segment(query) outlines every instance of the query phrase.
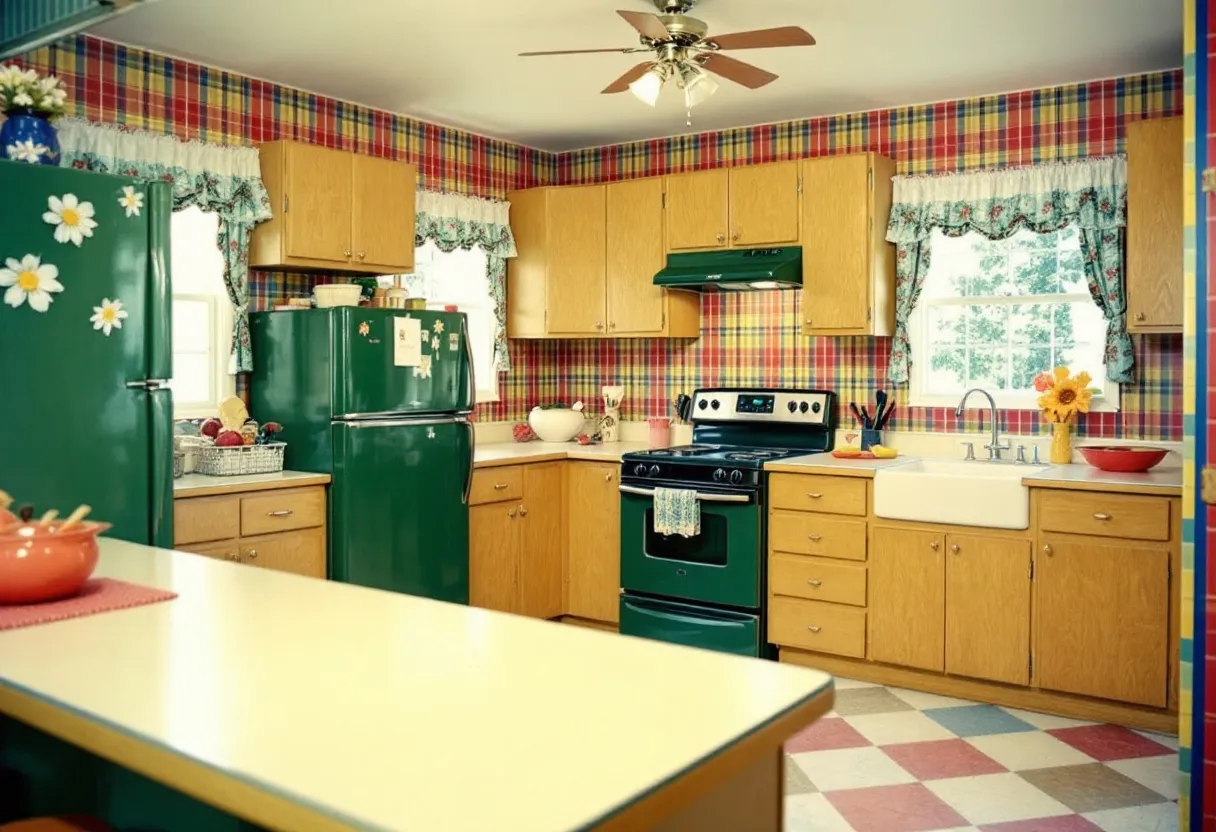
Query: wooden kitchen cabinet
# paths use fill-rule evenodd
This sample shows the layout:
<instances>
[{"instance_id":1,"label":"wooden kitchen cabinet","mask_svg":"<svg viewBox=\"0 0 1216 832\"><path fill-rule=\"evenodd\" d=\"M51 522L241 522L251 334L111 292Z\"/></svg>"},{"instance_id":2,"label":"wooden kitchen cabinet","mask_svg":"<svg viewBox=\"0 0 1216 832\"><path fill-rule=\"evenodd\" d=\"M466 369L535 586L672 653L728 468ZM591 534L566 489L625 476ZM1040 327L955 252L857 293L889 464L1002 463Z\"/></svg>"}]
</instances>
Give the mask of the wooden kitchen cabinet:
<instances>
[{"instance_id":1,"label":"wooden kitchen cabinet","mask_svg":"<svg viewBox=\"0 0 1216 832\"><path fill-rule=\"evenodd\" d=\"M1036 624L1034 682L1041 688L1157 707L1166 707L1169 665L1167 644L1170 612L1170 580L1169 553L1163 549L1044 534L1035 557L1035 596Z\"/></svg>"},{"instance_id":2,"label":"wooden kitchen cabinet","mask_svg":"<svg viewBox=\"0 0 1216 832\"><path fill-rule=\"evenodd\" d=\"M945 535L937 532L875 526L871 528L869 576L870 657L876 661L940 672L944 669L945 601Z\"/></svg>"},{"instance_id":3,"label":"wooden kitchen cabinet","mask_svg":"<svg viewBox=\"0 0 1216 832\"><path fill-rule=\"evenodd\" d=\"M662 178L647 178L603 185L532 189L509 193L513 229L519 256L508 260L508 334L515 338L692 337L700 335L699 297L689 293L670 293L653 285L654 275L665 266Z\"/></svg>"},{"instance_id":4,"label":"wooden kitchen cabinet","mask_svg":"<svg viewBox=\"0 0 1216 832\"><path fill-rule=\"evenodd\" d=\"M803 334L832 336L855 335L889 336L894 332L894 310L895 246L885 240L890 211L895 164L891 159L872 153L823 156L802 161Z\"/></svg>"},{"instance_id":5,"label":"wooden kitchen cabinet","mask_svg":"<svg viewBox=\"0 0 1216 832\"><path fill-rule=\"evenodd\" d=\"M566 536L563 468L560 462L480 469L475 471L470 510L469 580L471 605L540 618L555 618L563 613L563 555ZM522 491L514 491L513 482L522 482Z\"/></svg>"},{"instance_id":6,"label":"wooden kitchen cabinet","mask_svg":"<svg viewBox=\"0 0 1216 832\"><path fill-rule=\"evenodd\" d=\"M946 538L945 571L945 672L952 674L1019 685L1029 685L1031 610L1031 543L1027 540L948 534Z\"/></svg>"},{"instance_id":7,"label":"wooden kitchen cabinet","mask_svg":"<svg viewBox=\"0 0 1216 832\"><path fill-rule=\"evenodd\" d=\"M799 161L716 169L668 176L666 219L669 252L797 244L800 238L799 205Z\"/></svg>"},{"instance_id":8,"label":"wooden kitchen cabinet","mask_svg":"<svg viewBox=\"0 0 1216 832\"><path fill-rule=\"evenodd\" d=\"M219 496L179 497L174 502L175 550L318 578L327 577L326 495L324 486L305 487L246 492Z\"/></svg>"},{"instance_id":9,"label":"wooden kitchen cabinet","mask_svg":"<svg viewBox=\"0 0 1216 832\"><path fill-rule=\"evenodd\" d=\"M1127 201L1126 264L1127 324L1129 331L1144 333L1181 333L1183 326L1183 127L1181 118L1138 120L1128 125L1126 142L1128 189Z\"/></svg>"},{"instance_id":10,"label":"wooden kitchen cabinet","mask_svg":"<svg viewBox=\"0 0 1216 832\"><path fill-rule=\"evenodd\" d=\"M272 220L256 225L251 239L250 266L304 271L315 270L372 274L395 274L414 270L414 226L417 171L414 165L300 142L283 140L259 145L262 178L271 200Z\"/></svg>"},{"instance_id":11,"label":"wooden kitchen cabinet","mask_svg":"<svg viewBox=\"0 0 1216 832\"><path fill-rule=\"evenodd\" d=\"M615 624L619 622L620 572L620 520L619 465L610 463L572 462L567 470L569 523L566 562L567 613L576 617Z\"/></svg>"}]
</instances>

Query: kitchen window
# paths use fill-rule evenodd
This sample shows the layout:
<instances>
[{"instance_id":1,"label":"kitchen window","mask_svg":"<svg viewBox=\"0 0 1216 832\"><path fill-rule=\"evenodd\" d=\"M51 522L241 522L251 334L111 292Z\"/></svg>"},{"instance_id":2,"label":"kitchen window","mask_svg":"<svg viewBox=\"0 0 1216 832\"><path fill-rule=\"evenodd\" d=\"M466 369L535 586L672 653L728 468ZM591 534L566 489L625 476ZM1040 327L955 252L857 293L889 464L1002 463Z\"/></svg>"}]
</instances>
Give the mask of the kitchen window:
<instances>
[{"instance_id":1,"label":"kitchen window","mask_svg":"<svg viewBox=\"0 0 1216 832\"><path fill-rule=\"evenodd\" d=\"M428 309L442 310L451 304L467 315L468 326L477 385L476 403L495 402L499 400L498 373L495 368L495 336L497 329L495 302L490 293L486 275L487 255L478 245L469 250L457 249L451 252L443 252L430 240L415 251L415 274L406 276L405 283L410 295L426 297ZM391 286L394 278L380 278L381 285Z\"/></svg>"},{"instance_id":2,"label":"kitchen window","mask_svg":"<svg viewBox=\"0 0 1216 832\"><path fill-rule=\"evenodd\" d=\"M231 362L230 352L234 313L223 281L223 260L217 244L219 215L191 207L171 214L170 260L172 293L172 341L174 412L175 418L194 418L215 416L220 400L235 393L235 376L230 372Z\"/></svg>"},{"instance_id":3,"label":"kitchen window","mask_svg":"<svg viewBox=\"0 0 1216 832\"><path fill-rule=\"evenodd\" d=\"M921 295L909 323L912 363L910 375L910 403L915 406L956 406L966 390L979 386L991 392L1001 409L1037 409L1038 394L1033 390L1034 375L1060 366L1089 371L1095 391L1093 410L1117 411L1119 386L1106 378L1103 360L1107 321L1088 293L1077 229L1070 226L1053 233L1039 234L1023 229L1004 240L990 240L974 232L952 238L935 229L930 243L931 263Z\"/></svg>"}]
</instances>

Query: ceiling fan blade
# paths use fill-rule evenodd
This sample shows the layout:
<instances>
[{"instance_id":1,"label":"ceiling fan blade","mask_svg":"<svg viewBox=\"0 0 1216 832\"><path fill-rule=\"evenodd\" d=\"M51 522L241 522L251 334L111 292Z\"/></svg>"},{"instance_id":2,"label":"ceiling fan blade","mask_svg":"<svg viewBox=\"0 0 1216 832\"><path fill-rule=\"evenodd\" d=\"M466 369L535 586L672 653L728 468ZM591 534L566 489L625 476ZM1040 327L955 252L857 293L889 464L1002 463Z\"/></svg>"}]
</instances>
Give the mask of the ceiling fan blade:
<instances>
[{"instance_id":1,"label":"ceiling fan blade","mask_svg":"<svg viewBox=\"0 0 1216 832\"><path fill-rule=\"evenodd\" d=\"M710 53L704 60L702 65L705 69L751 89L756 89L764 86L776 80L779 76L744 62L716 53Z\"/></svg>"},{"instance_id":2,"label":"ceiling fan blade","mask_svg":"<svg viewBox=\"0 0 1216 832\"><path fill-rule=\"evenodd\" d=\"M642 35L650 39L664 41L670 39L670 34L660 18L655 14L622 10L618 10L618 14L623 18Z\"/></svg>"},{"instance_id":3,"label":"ceiling fan blade","mask_svg":"<svg viewBox=\"0 0 1216 832\"><path fill-rule=\"evenodd\" d=\"M602 90L602 94L613 94L623 92L628 90L630 84L642 77L652 66L652 62L644 62L634 67L617 79L606 88Z\"/></svg>"},{"instance_id":4,"label":"ceiling fan blade","mask_svg":"<svg viewBox=\"0 0 1216 832\"><path fill-rule=\"evenodd\" d=\"M631 48L616 48L612 49L572 50L547 51L518 53L520 57L579 54L608 53L627 53L635 50Z\"/></svg>"},{"instance_id":5,"label":"ceiling fan blade","mask_svg":"<svg viewBox=\"0 0 1216 832\"><path fill-rule=\"evenodd\" d=\"M790 26L726 34L708 37L703 40L716 44L719 49L725 50L805 46L815 45L815 38L800 27Z\"/></svg>"}]
</instances>

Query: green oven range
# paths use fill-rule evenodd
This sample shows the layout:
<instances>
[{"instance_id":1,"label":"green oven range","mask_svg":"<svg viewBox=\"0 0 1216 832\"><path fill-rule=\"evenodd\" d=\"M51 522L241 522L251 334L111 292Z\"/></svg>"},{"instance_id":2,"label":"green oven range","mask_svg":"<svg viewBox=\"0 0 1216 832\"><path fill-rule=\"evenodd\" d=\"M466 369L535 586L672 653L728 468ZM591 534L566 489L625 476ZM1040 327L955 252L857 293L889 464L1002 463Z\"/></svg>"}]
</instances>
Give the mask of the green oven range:
<instances>
[{"instance_id":1,"label":"green oven range","mask_svg":"<svg viewBox=\"0 0 1216 832\"><path fill-rule=\"evenodd\" d=\"M621 474L621 633L748 656L774 657L766 636L766 461L833 450L837 418L836 395L829 390L723 389L697 390L690 405L694 444L624 455ZM700 514L700 533L690 537L656 532L654 518L655 488L695 491Z\"/></svg>"}]
</instances>

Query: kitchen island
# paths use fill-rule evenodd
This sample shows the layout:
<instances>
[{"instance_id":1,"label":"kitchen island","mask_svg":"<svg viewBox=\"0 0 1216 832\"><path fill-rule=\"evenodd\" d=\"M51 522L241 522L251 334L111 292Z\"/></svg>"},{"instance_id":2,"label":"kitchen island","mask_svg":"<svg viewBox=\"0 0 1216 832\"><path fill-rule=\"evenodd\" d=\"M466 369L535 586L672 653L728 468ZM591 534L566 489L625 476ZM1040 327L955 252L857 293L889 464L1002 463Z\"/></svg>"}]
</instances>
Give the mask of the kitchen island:
<instances>
[{"instance_id":1,"label":"kitchen island","mask_svg":"<svg viewBox=\"0 0 1216 832\"><path fill-rule=\"evenodd\" d=\"M98 575L177 591L177 600L0 633L0 763L11 767L52 743L75 746L231 819L278 829L488 830L659 829L779 830L782 810L781 743L832 707L832 678L815 670L679 647L264 570L104 539ZM110 819L124 796L102 796L93 805L35 806L36 811L90 811ZM49 777L47 761L34 759L33 776ZM178 817L161 828L186 828ZM17 743L27 733L46 741Z\"/></svg>"}]
</instances>

